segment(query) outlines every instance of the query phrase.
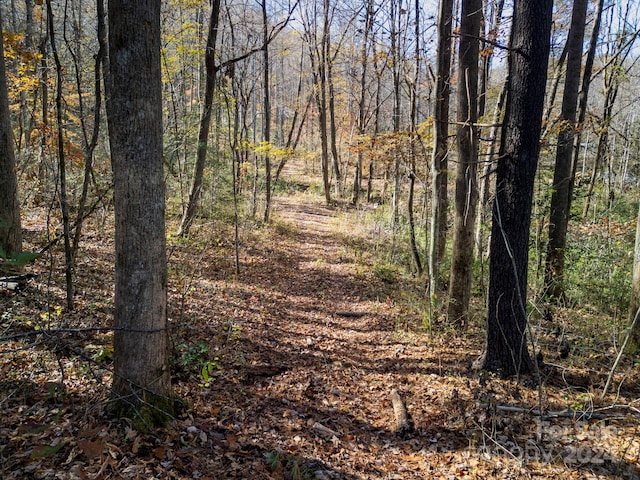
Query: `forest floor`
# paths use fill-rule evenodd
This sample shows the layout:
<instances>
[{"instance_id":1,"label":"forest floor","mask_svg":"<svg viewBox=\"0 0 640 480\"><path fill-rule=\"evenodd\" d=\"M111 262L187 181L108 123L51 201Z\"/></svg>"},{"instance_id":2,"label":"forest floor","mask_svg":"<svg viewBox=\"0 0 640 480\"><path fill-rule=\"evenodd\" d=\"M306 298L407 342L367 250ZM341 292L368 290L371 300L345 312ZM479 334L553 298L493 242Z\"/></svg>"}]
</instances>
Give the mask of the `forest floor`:
<instances>
[{"instance_id":1,"label":"forest floor","mask_svg":"<svg viewBox=\"0 0 640 480\"><path fill-rule=\"evenodd\" d=\"M233 242L228 233L202 226L187 241L169 237L170 301L173 376L176 392L189 408L167 427L141 434L126 421L106 418L102 413L110 390L111 333L83 329L111 325L113 254L109 216L92 222L78 266L77 303L74 312L64 312L63 289L58 286L62 262L56 252L43 261L40 277L23 292L0 292L2 319L0 370L0 479L71 479L413 479L640 478L640 366L627 361L615 378L613 393L600 401L600 393L615 353L604 351L578 357L558 358L555 323L571 312L557 311L555 319L535 326L546 356L539 388L534 378L502 379L475 370L472 365L482 351L482 320L460 333L438 322L425 329L419 282L376 259L375 245L386 239L360 221L366 210L323 206L315 195L299 193L277 196L271 226L244 230L240 251L240 274L234 273ZM412 419L413 430L398 432L391 396L396 389ZM46 227L41 215L24 216L28 242L37 246ZM578 342L587 332L562 332ZM49 333L60 326L80 331ZM538 417L539 408L556 415Z\"/></svg>"}]
</instances>

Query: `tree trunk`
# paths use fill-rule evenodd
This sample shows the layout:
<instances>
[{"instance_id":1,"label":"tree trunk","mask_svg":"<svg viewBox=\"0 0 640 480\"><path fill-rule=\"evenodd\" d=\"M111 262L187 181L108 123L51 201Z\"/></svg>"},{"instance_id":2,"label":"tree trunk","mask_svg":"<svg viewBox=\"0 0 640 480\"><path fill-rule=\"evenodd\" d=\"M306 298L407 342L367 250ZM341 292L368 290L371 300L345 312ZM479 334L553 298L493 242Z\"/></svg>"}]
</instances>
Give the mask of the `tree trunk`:
<instances>
[{"instance_id":1,"label":"tree trunk","mask_svg":"<svg viewBox=\"0 0 640 480\"><path fill-rule=\"evenodd\" d=\"M479 76L478 117L484 116L486 109L487 92L490 78L494 47L492 43L496 41L502 21L502 14L504 7L505 0L499 0L496 2L485 2L485 16L484 21L485 35L489 43L482 42L481 46L483 50L483 54L480 63L481 67Z\"/></svg>"},{"instance_id":2,"label":"tree trunk","mask_svg":"<svg viewBox=\"0 0 640 480\"><path fill-rule=\"evenodd\" d=\"M551 117L554 107L556 104L557 91L563 76L564 70L564 66L567 56L567 42L565 45L558 60L554 70L554 77L551 83L551 88L547 97L547 106L543 118L544 129L542 135L543 139L547 138L548 132L552 131L555 124L556 123L551 121Z\"/></svg>"},{"instance_id":3,"label":"tree trunk","mask_svg":"<svg viewBox=\"0 0 640 480\"><path fill-rule=\"evenodd\" d=\"M106 49L106 30L103 0L97 0L96 3L98 51L95 56L94 71L94 103L93 107L94 123L90 139L84 144L84 159L85 163L84 174L81 196L78 205L76 224L72 247L72 254L75 262L82 233L83 219L85 213L90 181L93 171L93 166L94 152L99 139L101 121L102 99L101 85L102 73L102 65L105 59Z\"/></svg>"},{"instance_id":4,"label":"tree trunk","mask_svg":"<svg viewBox=\"0 0 640 480\"><path fill-rule=\"evenodd\" d=\"M114 371L111 412L119 416L134 417L136 426L146 428L165 422L173 412L168 354L167 313L167 278L163 158L162 95L160 53L160 0L141 0L134 2L122 0L108 0L110 81L107 97L107 110L114 182L115 236Z\"/></svg>"},{"instance_id":5,"label":"tree trunk","mask_svg":"<svg viewBox=\"0 0 640 480\"><path fill-rule=\"evenodd\" d=\"M576 130L576 110L578 99L584 34L588 0L574 0L572 18L567 41L567 66L565 75L564 88L560 120L550 211L548 242L545 269L545 290L548 297L559 301L564 298L564 256L569 218L570 195L574 181L572 163L573 144Z\"/></svg>"},{"instance_id":6,"label":"tree trunk","mask_svg":"<svg viewBox=\"0 0 640 480\"><path fill-rule=\"evenodd\" d=\"M58 195L61 213L62 217L65 261L66 305L68 311L72 311L74 307L73 302L73 254L70 241L70 230L69 209L67 193L66 168L66 162L64 144L62 96L63 81L62 74L63 68L58 53L55 35L53 12L50 0L46 0L47 15L47 19L49 27L49 37L56 70L56 96L55 100L56 110L56 122L58 169L58 178L60 190Z\"/></svg>"},{"instance_id":7,"label":"tree trunk","mask_svg":"<svg viewBox=\"0 0 640 480\"><path fill-rule=\"evenodd\" d=\"M489 197L494 164L496 155L499 149L499 144L500 122L502 117L504 104L506 97L506 81L505 79L492 115L492 124L488 138L489 144L480 180L479 199L479 206L476 225L475 241L479 255L483 255L482 248L482 227L488 212L485 213L486 208L489 201Z\"/></svg>"},{"instance_id":8,"label":"tree trunk","mask_svg":"<svg viewBox=\"0 0 640 480\"><path fill-rule=\"evenodd\" d=\"M633 270L631 294L629 310L629 317L630 325L632 325L640 307L640 207L639 205L635 241ZM637 353L640 348L640 327L637 321L636 323L636 328L634 328L630 335L630 342L627 347L629 352L633 354Z\"/></svg>"},{"instance_id":9,"label":"tree trunk","mask_svg":"<svg viewBox=\"0 0 640 480\"><path fill-rule=\"evenodd\" d=\"M572 161L573 169L572 176L575 178L578 161L581 142L581 136L585 121L592 71L595 58L603 12L604 0L599 0L596 7L596 11L594 15L594 21L589 48L587 54L581 86L578 99L577 126L572 155ZM569 196L569 211L572 202L573 192L573 185L571 185L571 190ZM586 147L584 161L586 165ZM587 137L587 144L589 141L589 137Z\"/></svg>"},{"instance_id":10,"label":"tree trunk","mask_svg":"<svg viewBox=\"0 0 640 480\"><path fill-rule=\"evenodd\" d=\"M453 323L464 324L467 320L473 274L474 248L474 229L478 196L477 179L478 146L477 115L478 102L477 101L479 44L481 17L481 0L463 0L461 13L457 102L457 117L458 123L457 134L458 156L455 191L455 211L452 258L449 287L448 321Z\"/></svg>"},{"instance_id":11,"label":"tree trunk","mask_svg":"<svg viewBox=\"0 0 640 480\"><path fill-rule=\"evenodd\" d=\"M429 291L432 302L438 294L440 283L440 264L445 251L447 224L447 208L448 124L450 85L451 54L452 0L440 0L438 23L438 41L434 111L433 116L433 152L431 160L432 178L432 195L429 264Z\"/></svg>"},{"instance_id":12,"label":"tree trunk","mask_svg":"<svg viewBox=\"0 0 640 480\"><path fill-rule=\"evenodd\" d=\"M207 154L213 102L217 72L215 60L220 8L220 0L212 0L208 34L205 52L205 68L206 72L205 87L205 93L202 113L199 126L197 152L191 189L187 205L184 212L178 232L178 236L184 236L188 234L193 221L201 192Z\"/></svg>"},{"instance_id":13,"label":"tree trunk","mask_svg":"<svg viewBox=\"0 0 640 480\"><path fill-rule=\"evenodd\" d=\"M488 200L492 174L492 169L494 157L498 149L498 140L499 124L502 114L506 92L503 82L495 107L492 114L492 119L488 137L488 146L486 150L486 155L482 161L483 167L480 179L479 192L479 203L477 209L475 239L475 245L479 256L483 256L482 229L486 215L485 211ZM486 99L491 70L494 47L492 43L496 41L502 22L504 6L504 0L500 0L495 4L486 1L485 14L485 22L492 21L489 25L484 26L488 43L481 43L483 51L479 81L478 118L483 117L486 112Z\"/></svg>"},{"instance_id":14,"label":"tree trunk","mask_svg":"<svg viewBox=\"0 0 640 480\"><path fill-rule=\"evenodd\" d=\"M588 215L599 168L604 161L608 150L609 129L611 120L612 111L618 91L618 81L612 78L606 87L605 98L603 108L603 114L600 120L598 143L595 157L587 193L585 198L582 215L584 219ZM616 75L614 72L612 75Z\"/></svg>"},{"instance_id":15,"label":"tree trunk","mask_svg":"<svg viewBox=\"0 0 640 480\"><path fill-rule=\"evenodd\" d=\"M640 29L633 32L624 29L620 32L612 33L613 22L609 21L609 37L615 38L614 51L604 56L604 85L605 97L602 116L600 122L598 153L595 160L590 183L583 210L583 217L587 218L599 164L603 161L605 153L609 147L608 134L612 118L613 106L617 98L620 83L623 78L628 75L630 67L625 67L625 61L632 49L635 41L640 33ZM629 25L627 18L630 9L626 9L622 24Z\"/></svg>"},{"instance_id":16,"label":"tree trunk","mask_svg":"<svg viewBox=\"0 0 640 480\"><path fill-rule=\"evenodd\" d=\"M390 3L390 20L391 26L390 35L391 65L393 85L393 100L392 121L393 131L396 136L400 133L401 102L401 65L400 36L402 28L401 25L401 11L403 8L401 0L392 0ZM392 194L391 225L392 231L395 232L398 220L400 198L401 192L400 174L401 168L401 154L399 151L398 141L396 138L393 150L393 185Z\"/></svg>"},{"instance_id":17,"label":"tree trunk","mask_svg":"<svg viewBox=\"0 0 640 480\"><path fill-rule=\"evenodd\" d=\"M411 252L418 276L421 276L423 272L423 266L416 238L415 220L414 211L414 197L416 178L416 160L417 154L416 149L419 138L417 127L418 103L418 88L420 76L420 49L421 45L420 41L420 0L415 0L414 8L415 20L414 30L415 38L415 64L414 77L410 89L411 94L410 103L411 139L411 152L410 150L411 161L409 177L410 182L407 203L407 211L409 228Z\"/></svg>"},{"instance_id":18,"label":"tree trunk","mask_svg":"<svg viewBox=\"0 0 640 480\"><path fill-rule=\"evenodd\" d=\"M302 95L304 68L304 50L301 48L300 66L296 97L296 109L295 109L287 137L286 145L285 146L294 150L296 149L305 123L308 111L312 102L312 98L310 95L306 103L299 122L298 124L298 118L300 115L300 100ZM273 179L274 184L278 182L281 172L286 164L287 158L285 157L280 160Z\"/></svg>"},{"instance_id":19,"label":"tree trunk","mask_svg":"<svg viewBox=\"0 0 640 480\"><path fill-rule=\"evenodd\" d=\"M528 350L526 306L529 236L534 182L537 166L550 43L550 32L553 0L516 0L514 4L513 19L508 60L508 77L506 107L501 136L501 145L497 171L496 198L494 204L492 226L486 350L482 368L507 375L532 372L533 364Z\"/></svg>"},{"instance_id":20,"label":"tree trunk","mask_svg":"<svg viewBox=\"0 0 640 480\"><path fill-rule=\"evenodd\" d=\"M362 138L365 133L366 111L366 90L369 59L368 51L369 45L369 37L373 26L374 16L374 7L373 0L367 0L364 6L364 18L363 37L360 57L361 71L359 86L360 88L358 104L358 125L357 123L358 135ZM362 183L363 171L363 155L361 151L358 151L357 163L355 171L352 198L352 204L357 205L359 199Z\"/></svg>"},{"instance_id":21,"label":"tree trunk","mask_svg":"<svg viewBox=\"0 0 640 480\"><path fill-rule=\"evenodd\" d=\"M331 153L333 171L335 178L334 192L339 196L342 186L342 174L340 164L340 160L337 145L337 132L335 108L335 90L333 76L333 60L331 57L331 49L330 34L326 34L326 68L328 95L329 123L329 138Z\"/></svg>"},{"instance_id":22,"label":"tree trunk","mask_svg":"<svg viewBox=\"0 0 640 480\"><path fill-rule=\"evenodd\" d=\"M13 132L11 122L11 115L9 107L5 65L4 48L2 36L0 34L0 251L0 273L10 273L16 270L4 264L4 260L12 258L22 252L22 237L20 211L16 171ZM2 30L3 20L0 11L0 31Z\"/></svg>"},{"instance_id":23,"label":"tree trunk","mask_svg":"<svg viewBox=\"0 0 640 480\"><path fill-rule=\"evenodd\" d=\"M262 8L263 30L263 40L264 48L263 52L264 68L263 74L264 90L264 109L263 116L264 120L263 131L263 140L267 146L267 150L264 157L265 163L265 190L266 196L265 201L264 222L269 223L271 204L271 161L269 153L269 147L271 140L271 111L270 88L270 67L268 37L268 21L266 5L266 0L262 0Z\"/></svg>"}]
</instances>

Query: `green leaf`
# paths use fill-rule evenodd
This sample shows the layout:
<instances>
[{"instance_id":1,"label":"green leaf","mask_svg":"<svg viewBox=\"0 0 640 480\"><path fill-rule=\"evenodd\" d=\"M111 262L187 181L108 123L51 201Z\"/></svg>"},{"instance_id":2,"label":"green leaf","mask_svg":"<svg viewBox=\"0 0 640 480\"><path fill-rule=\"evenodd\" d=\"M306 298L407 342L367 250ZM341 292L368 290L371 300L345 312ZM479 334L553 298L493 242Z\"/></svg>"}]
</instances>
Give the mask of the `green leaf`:
<instances>
[{"instance_id":1,"label":"green leaf","mask_svg":"<svg viewBox=\"0 0 640 480\"><path fill-rule=\"evenodd\" d=\"M23 266L28 264L32 262L40 256L40 254L35 252L23 252L11 255L11 258L8 258L6 264L13 266ZM1 256L3 252L0 252ZM2 256L5 258L7 256Z\"/></svg>"},{"instance_id":2,"label":"green leaf","mask_svg":"<svg viewBox=\"0 0 640 480\"><path fill-rule=\"evenodd\" d=\"M59 452L68 442L65 441L53 446L46 445L38 447L33 450L30 457L34 459L38 458L42 458L52 456Z\"/></svg>"}]
</instances>

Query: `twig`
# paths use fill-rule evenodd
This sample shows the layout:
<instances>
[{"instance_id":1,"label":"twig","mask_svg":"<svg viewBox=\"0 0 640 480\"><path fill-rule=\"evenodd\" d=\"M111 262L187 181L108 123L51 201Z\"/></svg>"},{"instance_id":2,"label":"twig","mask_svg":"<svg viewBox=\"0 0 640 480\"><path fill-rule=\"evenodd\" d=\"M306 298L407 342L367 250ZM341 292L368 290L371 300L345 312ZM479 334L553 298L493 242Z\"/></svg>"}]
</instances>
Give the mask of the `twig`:
<instances>
[{"instance_id":1,"label":"twig","mask_svg":"<svg viewBox=\"0 0 640 480\"><path fill-rule=\"evenodd\" d=\"M625 418L630 415L605 414L588 411L570 410L570 409L559 411L542 412L538 409L532 409L514 406L502 405L497 405L495 410L516 413L524 413L545 418L567 418L590 419L598 420L605 419L610 419ZM631 416L640 418L640 414L632 414Z\"/></svg>"},{"instance_id":2,"label":"twig","mask_svg":"<svg viewBox=\"0 0 640 480\"><path fill-rule=\"evenodd\" d=\"M152 329L132 329L128 328L106 327L69 328L51 329L45 329L26 332L0 337L0 342L14 340L20 338L42 335L53 335L63 333L103 332L120 331L135 333L155 333L174 329L186 326L188 324L184 323L182 324L170 325L165 327Z\"/></svg>"},{"instance_id":3,"label":"twig","mask_svg":"<svg viewBox=\"0 0 640 480\"><path fill-rule=\"evenodd\" d=\"M638 308L635 315L634 319L626 335L623 343L620 349L616 359L611 369L601 395L601 400L605 397L612 381L616 369L626 348L632 334L635 330L637 326L640 315L640 308Z\"/></svg>"}]
</instances>

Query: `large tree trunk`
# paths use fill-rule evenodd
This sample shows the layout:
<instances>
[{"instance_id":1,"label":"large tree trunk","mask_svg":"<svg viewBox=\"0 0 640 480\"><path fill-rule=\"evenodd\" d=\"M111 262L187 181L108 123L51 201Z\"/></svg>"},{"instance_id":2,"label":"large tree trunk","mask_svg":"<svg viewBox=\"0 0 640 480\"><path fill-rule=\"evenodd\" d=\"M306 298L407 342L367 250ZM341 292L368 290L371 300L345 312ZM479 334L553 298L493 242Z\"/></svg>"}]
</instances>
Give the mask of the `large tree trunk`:
<instances>
[{"instance_id":1,"label":"large tree trunk","mask_svg":"<svg viewBox=\"0 0 640 480\"><path fill-rule=\"evenodd\" d=\"M167 313L167 279L163 158L162 99L160 52L160 0L141 0L134 2L122 0L108 0L110 78L107 105L110 144L114 179L115 237L114 373L111 411L116 415L133 417L141 428L164 422L173 411L168 354Z\"/></svg>"},{"instance_id":2,"label":"large tree trunk","mask_svg":"<svg viewBox=\"0 0 640 480\"><path fill-rule=\"evenodd\" d=\"M450 87L452 10L452 0L440 0L438 23L438 41L434 111L433 116L433 151L431 161L432 177L432 194L429 262L429 293L432 300L437 296L440 284L440 264L445 251L447 223L447 209L448 123Z\"/></svg>"},{"instance_id":3,"label":"large tree trunk","mask_svg":"<svg viewBox=\"0 0 640 480\"><path fill-rule=\"evenodd\" d=\"M528 351L526 306L529 235L534 181L539 156L541 125L549 54L552 0L516 0L514 5L509 57L506 107L502 130L500 154L498 162L492 227L487 329L487 342L483 368L506 375L532 372L533 365Z\"/></svg>"},{"instance_id":4,"label":"large tree trunk","mask_svg":"<svg viewBox=\"0 0 640 480\"><path fill-rule=\"evenodd\" d=\"M22 252L22 237L20 211L20 205L15 164L14 141L8 97L4 56L4 47L2 37L0 34L0 250L0 273L13 270L3 263L6 258L11 258ZM2 19L0 15L0 32L2 29Z\"/></svg>"},{"instance_id":5,"label":"large tree trunk","mask_svg":"<svg viewBox=\"0 0 640 480\"><path fill-rule=\"evenodd\" d=\"M564 275L564 255L570 211L570 195L574 181L572 163L573 144L575 135L576 108L578 101L579 86L581 75L581 65L587 6L588 0L574 0L572 18L567 41L567 63L561 112L551 201L547 253L545 267L545 288L547 296L553 299L562 299L564 295L563 279Z\"/></svg>"},{"instance_id":6,"label":"large tree trunk","mask_svg":"<svg viewBox=\"0 0 640 480\"><path fill-rule=\"evenodd\" d=\"M449 288L448 321L463 324L467 321L471 290L474 254L474 229L478 196L477 179L478 145L477 116L478 102L477 94L478 78L479 41L481 18L481 0L463 0L461 13L457 102L457 117L458 123L457 134L458 156L455 191L455 211L452 259Z\"/></svg>"}]
</instances>

